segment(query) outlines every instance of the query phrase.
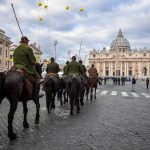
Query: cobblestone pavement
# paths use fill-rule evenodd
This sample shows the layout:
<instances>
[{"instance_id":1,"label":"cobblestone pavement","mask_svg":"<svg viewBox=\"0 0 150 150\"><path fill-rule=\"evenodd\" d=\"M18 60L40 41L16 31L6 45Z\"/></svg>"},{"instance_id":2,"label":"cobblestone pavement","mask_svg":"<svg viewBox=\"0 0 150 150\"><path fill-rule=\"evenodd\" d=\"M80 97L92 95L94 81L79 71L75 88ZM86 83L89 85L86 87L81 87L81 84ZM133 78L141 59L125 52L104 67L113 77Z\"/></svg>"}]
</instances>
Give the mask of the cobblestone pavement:
<instances>
[{"instance_id":1,"label":"cobblestone pavement","mask_svg":"<svg viewBox=\"0 0 150 150\"><path fill-rule=\"evenodd\" d=\"M35 104L31 101L28 102L28 121L30 125L30 129L24 129L22 125L23 118L22 109L22 105L23 104L19 103L17 111L15 114L15 118L13 123L15 132L17 132L17 139L13 141L10 141L7 136L7 117L9 106L8 102L5 98L0 106L0 149L13 150L81 150L150 150L150 98L143 95L140 93L145 93L149 94L149 90L145 88L145 82L137 82L136 89L135 93L140 96L138 97L131 94L131 86L129 82L124 86L113 86L111 81L105 86L103 85L99 87L97 94L97 99L91 102L85 100L85 105L81 109L80 115L75 113L74 117L69 115L69 105L61 106L57 101L57 106L55 110L53 110L51 114L48 114L45 107L45 100L44 98L40 100L41 106L40 115L40 122L38 125L34 124L35 110ZM128 93L128 96L122 96L121 92L125 92ZM101 94L102 92L108 90L107 94ZM113 90L117 92L117 94L111 94Z\"/></svg>"}]
</instances>

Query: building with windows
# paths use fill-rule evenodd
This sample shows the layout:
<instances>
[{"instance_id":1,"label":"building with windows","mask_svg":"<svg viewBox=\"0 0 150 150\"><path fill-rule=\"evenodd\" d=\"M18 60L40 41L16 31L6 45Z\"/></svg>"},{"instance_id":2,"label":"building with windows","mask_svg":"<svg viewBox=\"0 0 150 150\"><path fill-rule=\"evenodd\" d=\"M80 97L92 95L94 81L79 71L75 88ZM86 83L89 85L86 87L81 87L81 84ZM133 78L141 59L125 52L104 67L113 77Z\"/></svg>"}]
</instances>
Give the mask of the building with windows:
<instances>
[{"instance_id":1,"label":"building with windows","mask_svg":"<svg viewBox=\"0 0 150 150\"><path fill-rule=\"evenodd\" d=\"M131 49L129 41L124 37L121 30L119 30L117 37L113 40L110 46L110 49L108 50L105 49L107 48L103 48L101 51L93 49L89 54L89 65L94 64L98 71L100 77L101 76L129 76L146 77L150 77L150 49L148 49L144 48L139 50L135 49Z\"/></svg>"},{"instance_id":2,"label":"building with windows","mask_svg":"<svg viewBox=\"0 0 150 150\"><path fill-rule=\"evenodd\" d=\"M10 60L9 62L10 56L10 46L12 43L9 37L6 36L4 31L0 29L0 72L3 71L5 71L9 69L10 67Z\"/></svg>"}]
</instances>

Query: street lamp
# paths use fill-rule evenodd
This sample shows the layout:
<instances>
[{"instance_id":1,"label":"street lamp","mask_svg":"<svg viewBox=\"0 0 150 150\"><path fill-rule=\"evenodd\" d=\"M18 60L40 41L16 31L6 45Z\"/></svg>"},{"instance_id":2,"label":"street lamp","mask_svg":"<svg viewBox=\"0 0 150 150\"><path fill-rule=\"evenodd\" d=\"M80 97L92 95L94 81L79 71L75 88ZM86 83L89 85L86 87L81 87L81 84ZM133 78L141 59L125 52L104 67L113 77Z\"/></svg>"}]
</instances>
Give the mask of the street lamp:
<instances>
[{"instance_id":1,"label":"street lamp","mask_svg":"<svg viewBox=\"0 0 150 150\"><path fill-rule=\"evenodd\" d=\"M55 61L56 59L56 48L58 41L56 39L54 42L54 46L55 56Z\"/></svg>"}]
</instances>

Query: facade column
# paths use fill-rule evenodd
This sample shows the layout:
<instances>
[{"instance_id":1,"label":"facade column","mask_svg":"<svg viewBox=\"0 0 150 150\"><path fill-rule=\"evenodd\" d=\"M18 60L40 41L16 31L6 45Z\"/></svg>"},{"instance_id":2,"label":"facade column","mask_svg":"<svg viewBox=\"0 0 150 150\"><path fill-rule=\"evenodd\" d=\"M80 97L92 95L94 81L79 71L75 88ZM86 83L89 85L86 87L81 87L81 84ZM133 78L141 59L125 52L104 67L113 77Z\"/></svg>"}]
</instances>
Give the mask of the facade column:
<instances>
[{"instance_id":1,"label":"facade column","mask_svg":"<svg viewBox=\"0 0 150 150\"><path fill-rule=\"evenodd\" d=\"M135 62L132 62L132 76L136 75L135 74Z\"/></svg>"},{"instance_id":2,"label":"facade column","mask_svg":"<svg viewBox=\"0 0 150 150\"><path fill-rule=\"evenodd\" d=\"M149 69L150 71L149 66L149 62L147 60L147 76L149 76Z\"/></svg>"},{"instance_id":3,"label":"facade column","mask_svg":"<svg viewBox=\"0 0 150 150\"><path fill-rule=\"evenodd\" d=\"M139 76L142 76L142 62L139 62L138 66L139 68Z\"/></svg>"},{"instance_id":4,"label":"facade column","mask_svg":"<svg viewBox=\"0 0 150 150\"><path fill-rule=\"evenodd\" d=\"M122 76L122 64L123 62L121 60L120 64L121 62L120 67L120 76Z\"/></svg>"},{"instance_id":5,"label":"facade column","mask_svg":"<svg viewBox=\"0 0 150 150\"><path fill-rule=\"evenodd\" d=\"M103 76L105 76L105 71L106 73L105 69L106 71L105 66L105 60L103 63Z\"/></svg>"},{"instance_id":6,"label":"facade column","mask_svg":"<svg viewBox=\"0 0 150 150\"><path fill-rule=\"evenodd\" d=\"M111 62L109 60L109 76L111 76L111 72L112 70L111 66Z\"/></svg>"},{"instance_id":7,"label":"facade column","mask_svg":"<svg viewBox=\"0 0 150 150\"><path fill-rule=\"evenodd\" d=\"M129 61L126 61L126 76L129 76Z\"/></svg>"}]
</instances>

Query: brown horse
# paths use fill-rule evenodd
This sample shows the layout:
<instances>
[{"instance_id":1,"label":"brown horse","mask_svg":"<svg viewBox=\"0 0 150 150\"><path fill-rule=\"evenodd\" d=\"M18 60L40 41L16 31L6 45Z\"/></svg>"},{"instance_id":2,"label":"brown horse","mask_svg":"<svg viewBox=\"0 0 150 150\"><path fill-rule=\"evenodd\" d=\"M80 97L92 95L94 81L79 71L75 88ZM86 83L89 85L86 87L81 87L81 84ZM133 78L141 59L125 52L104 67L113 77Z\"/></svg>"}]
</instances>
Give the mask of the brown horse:
<instances>
[{"instance_id":1,"label":"brown horse","mask_svg":"<svg viewBox=\"0 0 150 150\"><path fill-rule=\"evenodd\" d=\"M93 87L94 89L94 97L96 100L96 96L97 82L97 77L91 76L90 78L89 76L89 81L90 95L90 100L94 99L93 98Z\"/></svg>"},{"instance_id":2,"label":"brown horse","mask_svg":"<svg viewBox=\"0 0 150 150\"><path fill-rule=\"evenodd\" d=\"M59 80L56 74L52 73L50 73L44 78L46 78L45 81L45 87L46 101L46 107L49 114L51 110L51 108L55 108L55 100L56 94L58 91Z\"/></svg>"},{"instance_id":3,"label":"brown horse","mask_svg":"<svg viewBox=\"0 0 150 150\"><path fill-rule=\"evenodd\" d=\"M70 115L73 115L74 104L76 104L77 108L77 112L78 114L80 110L79 99L81 95L81 91L82 85L80 77L68 77L68 84L69 92L70 106Z\"/></svg>"},{"instance_id":4,"label":"brown horse","mask_svg":"<svg viewBox=\"0 0 150 150\"><path fill-rule=\"evenodd\" d=\"M27 121L27 111L28 113L27 105L27 101L32 99L35 103L36 107L36 112L35 123L38 123L39 121L39 110L40 106L39 101L39 97L37 96L39 93L40 85L38 85L38 89L35 96L34 88L35 80L30 77L25 74L21 71L13 70L11 70L6 73L0 73L0 104L5 96L9 100L10 104L10 109L8 115L8 137L12 140L16 138L16 134L13 131L13 127L12 125L14 117L15 112L19 101L23 103L23 109L24 117L23 124L24 128L28 128L29 126L28 122ZM28 79L30 78L30 80Z\"/></svg>"}]
</instances>

